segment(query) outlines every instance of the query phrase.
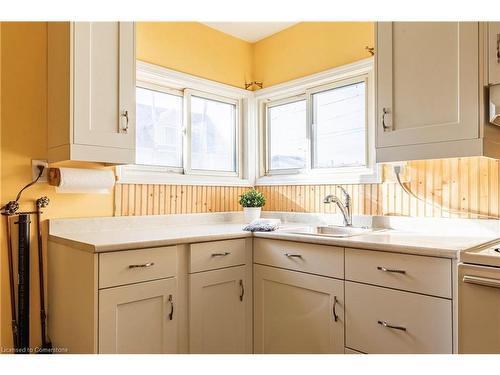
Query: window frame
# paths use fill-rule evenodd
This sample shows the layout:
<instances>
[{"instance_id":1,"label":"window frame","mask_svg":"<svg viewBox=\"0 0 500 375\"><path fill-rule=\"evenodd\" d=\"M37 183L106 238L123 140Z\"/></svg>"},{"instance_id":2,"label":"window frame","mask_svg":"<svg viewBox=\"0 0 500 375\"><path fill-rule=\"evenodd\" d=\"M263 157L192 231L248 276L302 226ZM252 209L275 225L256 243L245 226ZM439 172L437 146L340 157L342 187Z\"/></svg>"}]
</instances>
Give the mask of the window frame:
<instances>
[{"instance_id":1,"label":"window frame","mask_svg":"<svg viewBox=\"0 0 500 375\"><path fill-rule=\"evenodd\" d=\"M290 96L292 97L283 98L269 102L265 104L264 114L266 127L265 132L266 151L265 158L265 167L268 173L275 175L297 174L307 168L307 158L305 168L300 168L270 169L271 161L270 144L269 113L269 109L275 107L282 105L298 102L306 99L306 108L307 104L306 94L305 94ZM306 140L306 154L309 152L309 145ZM307 128L306 130L306 138L307 140ZM306 112L307 114L307 107Z\"/></svg>"},{"instance_id":2,"label":"window frame","mask_svg":"<svg viewBox=\"0 0 500 375\"><path fill-rule=\"evenodd\" d=\"M184 94L182 90L175 89L163 86L158 85L154 83L148 82L136 81L136 87L159 92L180 97L183 99L182 105L184 106ZM164 168L170 173L184 174L184 167L152 165L144 164L135 164L142 167L153 167ZM185 144L184 146L185 135L184 134L186 125L183 117L182 132L183 130L183 139L181 153L182 151L182 161L185 153Z\"/></svg>"},{"instance_id":3,"label":"window frame","mask_svg":"<svg viewBox=\"0 0 500 375\"><path fill-rule=\"evenodd\" d=\"M193 170L187 167L185 160L188 154L188 137L186 133L183 137L183 145L182 154L183 168L153 165L144 165L134 164L117 166L116 171L119 183L138 184L204 185L213 186L251 186L256 177L252 159L257 157L251 146L255 143L255 129L252 124L253 116L253 92L166 68L153 64L136 60L136 86L171 94L183 94L183 129L185 134L188 130L188 124L185 118L187 114L185 96L190 93L200 97L236 104L236 127L235 162L236 172Z\"/></svg>"},{"instance_id":4,"label":"window frame","mask_svg":"<svg viewBox=\"0 0 500 375\"><path fill-rule=\"evenodd\" d=\"M184 119L185 127L184 148L186 151L183 155L185 174L205 176L227 176L240 177L241 161L242 157L241 152L241 144L242 140L241 133L241 100L222 96L192 89L184 89ZM201 170L191 168L192 156L191 152L192 144L191 100L192 96L203 99L206 99L232 105L235 106L235 163L235 171Z\"/></svg>"},{"instance_id":5,"label":"window frame","mask_svg":"<svg viewBox=\"0 0 500 375\"><path fill-rule=\"evenodd\" d=\"M373 66L373 59L369 58L350 64L270 87L256 92L259 124L259 165L257 173L256 185L271 185L328 184L377 183L381 182L381 168L376 164L375 155L375 113L374 108L375 94ZM314 168L314 132L312 95L338 87L346 86L365 81L366 118L365 145L365 166L354 167ZM289 102L298 101L300 97L306 97L306 140L307 144L306 167L298 169L278 169L270 170L269 125L267 119L268 108Z\"/></svg>"}]
</instances>

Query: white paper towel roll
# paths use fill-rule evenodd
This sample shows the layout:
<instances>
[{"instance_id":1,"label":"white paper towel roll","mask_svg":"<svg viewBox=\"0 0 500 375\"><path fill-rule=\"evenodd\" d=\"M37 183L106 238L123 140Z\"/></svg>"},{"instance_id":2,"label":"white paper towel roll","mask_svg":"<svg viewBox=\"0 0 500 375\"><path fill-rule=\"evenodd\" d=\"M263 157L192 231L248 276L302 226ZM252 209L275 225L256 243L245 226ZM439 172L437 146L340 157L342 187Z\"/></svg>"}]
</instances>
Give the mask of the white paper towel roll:
<instances>
[{"instance_id":1,"label":"white paper towel roll","mask_svg":"<svg viewBox=\"0 0 500 375\"><path fill-rule=\"evenodd\" d=\"M60 172L60 183L58 187L56 187L56 192L61 193L89 193L106 194L110 193L115 183L115 179L114 172L110 170L84 169L72 168L59 168Z\"/></svg>"}]
</instances>

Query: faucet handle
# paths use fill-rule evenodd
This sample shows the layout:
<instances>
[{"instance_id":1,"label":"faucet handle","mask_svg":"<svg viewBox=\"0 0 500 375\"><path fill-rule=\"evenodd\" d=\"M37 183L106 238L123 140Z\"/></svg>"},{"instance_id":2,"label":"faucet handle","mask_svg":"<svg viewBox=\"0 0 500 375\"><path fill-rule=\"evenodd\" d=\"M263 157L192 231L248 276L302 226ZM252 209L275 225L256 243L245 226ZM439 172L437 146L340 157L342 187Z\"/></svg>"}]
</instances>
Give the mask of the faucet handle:
<instances>
[{"instance_id":1,"label":"faucet handle","mask_svg":"<svg viewBox=\"0 0 500 375\"><path fill-rule=\"evenodd\" d=\"M348 199L350 198L350 196L346 189L339 185L336 185L336 188L340 189L344 195L345 198Z\"/></svg>"}]
</instances>

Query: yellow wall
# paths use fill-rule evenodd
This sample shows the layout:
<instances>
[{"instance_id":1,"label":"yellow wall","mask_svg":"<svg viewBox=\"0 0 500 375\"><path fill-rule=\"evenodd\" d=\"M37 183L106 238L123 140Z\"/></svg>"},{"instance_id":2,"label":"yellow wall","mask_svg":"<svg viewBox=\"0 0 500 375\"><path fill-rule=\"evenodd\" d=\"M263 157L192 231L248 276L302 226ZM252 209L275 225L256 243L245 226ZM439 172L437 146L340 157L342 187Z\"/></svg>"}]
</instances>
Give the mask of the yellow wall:
<instances>
[{"instance_id":1,"label":"yellow wall","mask_svg":"<svg viewBox=\"0 0 500 375\"><path fill-rule=\"evenodd\" d=\"M365 49L366 46L374 47L374 24L370 22L302 22L257 42L253 46L253 69L255 80L263 82L265 88L272 85L305 76L359 60L371 56Z\"/></svg>"},{"instance_id":2,"label":"yellow wall","mask_svg":"<svg viewBox=\"0 0 500 375\"><path fill-rule=\"evenodd\" d=\"M315 73L365 58L370 56L364 46L374 46L374 28L372 22L306 22L300 23L255 43L249 43L196 22L138 22L137 27L137 58L141 60L197 76L239 87L244 87L244 83L255 80L263 82L265 87Z\"/></svg>"},{"instance_id":3,"label":"yellow wall","mask_svg":"<svg viewBox=\"0 0 500 375\"><path fill-rule=\"evenodd\" d=\"M1 157L2 162L0 171L1 189L0 195L3 202L14 199L19 189L31 180L31 159L47 159L47 113L46 109L47 99L46 95L47 85L47 23L2 23L1 43ZM34 200L46 194L52 201L44 213L44 219L62 217L107 216L113 215L113 195L79 194L55 194L54 188L44 183L32 187L23 194L21 207L25 210L32 210ZM1 326L1 345L11 346L10 311L7 277L5 230L2 217L1 240ZM39 312L36 257L33 255L31 261L31 286L33 291L31 309L31 346L39 344ZM71 166L95 168L100 165L87 163L71 163ZM37 240L33 237L31 254L35 254ZM32 233L36 230L33 224Z\"/></svg>"},{"instance_id":4,"label":"yellow wall","mask_svg":"<svg viewBox=\"0 0 500 375\"><path fill-rule=\"evenodd\" d=\"M136 26L136 51L138 59L182 72L242 88L244 87L244 83L252 81L252 48L251 44L208 27L200 23L190 22L138 22Z\"/></svg>"}]
</instances>

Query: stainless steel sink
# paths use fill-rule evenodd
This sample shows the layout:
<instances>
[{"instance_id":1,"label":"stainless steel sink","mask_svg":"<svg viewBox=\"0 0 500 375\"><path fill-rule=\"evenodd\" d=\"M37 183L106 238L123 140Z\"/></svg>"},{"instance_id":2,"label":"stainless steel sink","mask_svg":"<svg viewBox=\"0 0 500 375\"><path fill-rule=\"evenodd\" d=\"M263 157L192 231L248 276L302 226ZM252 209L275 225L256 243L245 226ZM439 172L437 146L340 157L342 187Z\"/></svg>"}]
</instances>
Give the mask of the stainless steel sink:
<instances>
[{"instance_id":1,"label":"stainless steel sink","mask_svg":"<svg viewBox=\"0 0 500 375\"><path fill-rule=\"evenodd\" d=\"M359 235L366 234L380 230L380 229L369 228L363 227L341 226L328 225L326 226L319 226L305 227L289 229L284 229L281 231L285 232L297 234L312 235L322 236L337 237L350 237Z\"/></svg>"}]
</instances>

